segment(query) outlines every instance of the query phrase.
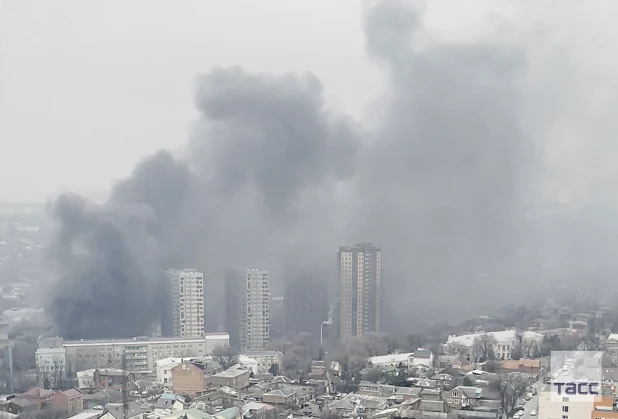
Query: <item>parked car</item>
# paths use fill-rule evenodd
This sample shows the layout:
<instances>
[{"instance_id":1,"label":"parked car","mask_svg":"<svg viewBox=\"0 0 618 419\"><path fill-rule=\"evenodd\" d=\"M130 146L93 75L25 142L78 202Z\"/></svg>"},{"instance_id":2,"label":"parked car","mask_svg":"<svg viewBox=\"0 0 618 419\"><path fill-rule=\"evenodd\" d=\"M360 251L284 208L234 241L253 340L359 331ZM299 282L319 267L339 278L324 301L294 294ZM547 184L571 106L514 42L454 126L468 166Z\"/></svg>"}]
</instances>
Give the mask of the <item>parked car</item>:
<instances>
[{"instance_id":1,"label":"parked car","mask_svg":"<svg viewBox=\"0 0 618 419\"><path fill-rule=\"evenodd\" d=\"M532 410L530 413L531 416L535 416L537 415L537 411L536 410Z\"/></svg>"}]
</instances>

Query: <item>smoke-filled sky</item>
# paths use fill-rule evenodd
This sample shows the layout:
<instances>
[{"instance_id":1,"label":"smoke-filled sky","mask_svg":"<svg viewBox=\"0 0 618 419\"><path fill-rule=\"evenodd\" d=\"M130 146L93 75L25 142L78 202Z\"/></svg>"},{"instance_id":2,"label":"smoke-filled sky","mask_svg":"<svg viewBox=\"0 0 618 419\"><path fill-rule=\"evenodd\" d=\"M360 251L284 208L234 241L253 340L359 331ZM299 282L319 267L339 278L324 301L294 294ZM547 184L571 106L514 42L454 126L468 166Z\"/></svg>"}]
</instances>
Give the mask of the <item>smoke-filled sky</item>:
<instances>
[{"instance_id":1,"label":"smoke-filled sky","mask_svg":"<svg viewBox=\"0 0 618 419\"><path fill-rule=\"evenodd\" d=\"M337 246L369 240L383 247L386 318L391 325L404 324L440 307L470 306L466 299L499 299L548 277L615 271L610 251L615 235L616 144L614 140L617 35L610 18L618 9L614 2L547 2L443 1L419 2L388 0L359 4L355 1L300 3L280 0L257 4L252 2L98 2L64 1L65 8L36 1L3 1L0 61L0 136L5 152L0 157L0 198L8 200L40 199L59 190L95 192L115 183L107 200L97 203L67 191L49 205L58 230L48 250L55 281L48 308L61 334L74 337L128 336L144 332L158 305L156 287L163 268L196 267L215 277L225 266L244 265L278 268L295 260L334 264Z\"/></svg>"}]
</instances>

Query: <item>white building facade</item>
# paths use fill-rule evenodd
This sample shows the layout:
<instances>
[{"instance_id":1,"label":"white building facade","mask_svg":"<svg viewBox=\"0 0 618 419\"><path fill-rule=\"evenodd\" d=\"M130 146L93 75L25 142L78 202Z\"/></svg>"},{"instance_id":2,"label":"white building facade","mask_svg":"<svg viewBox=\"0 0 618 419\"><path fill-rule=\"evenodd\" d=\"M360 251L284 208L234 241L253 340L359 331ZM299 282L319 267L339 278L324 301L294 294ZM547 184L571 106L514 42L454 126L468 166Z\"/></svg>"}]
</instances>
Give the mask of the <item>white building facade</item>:
<instances>
[{"instance_id":1,"label":"white building facade","mask_svg":"<svg viewBox=\"0 0 618 419\"><path fill-rule=\"evenodd\" d=\"M167 272L168 278L171 287L172 307L172 321L173 333L175 337L199 337L204 336L204 278L202 273L192 269L184 269L180 270L171 270Z\"/></svg>"},{"instance_id":2,"label":"white building facade","mask_svg":"<svg viewBox=\"0 0 618 419\"><path fill-rule=\"evenodd\" d=\"M58 382L66 377L66 351L62 344L62 338L41 338L38 342L38 347L35 353L35 359L39 384L41 385L47 380L52 386L56 386Z\"/></svg>"},{"instance_id":3,"label":"white building facade","mask_svg":"<svg viewBox=\"0 0 618 419\"><path fill-rule=\"evenodd\" d=\"M172 369L176 366L182 363L186 359L182 358L173 357L169 357L156 361L156 371L157 383L170 388L172 387Z\"/></svg>"},{"instance_id":4,"label":"white building facade","mask_svg":"<svg viewBox=\"0 0 618 419\"><path fill-rule=\"evenodd\" d=\"M242 356L255 361L255 365L251 369L255 368L254 374L265 374L269 373L271 368L273 364L277 364L282 369L283 358L284 356L282 352L276 351L247 351L242 353Z\"/></svg>"},{"instance_id":5,"label":"white building facade","mask_svg":"<svg viewBox=\"0 0 618 419\"><path fill-rule=\"evenodd\" d=\"M95 368L122 368L123 355L126 359L126 370L135 373L156 373L156 360L172 357L182 358L199 357L212 354L215 348L229 346L229 335L225 333L206 334L202 337L184 338L147 338L91 340L65 341L59 338L57 358L58 362L64 357L65 372L75 372ZM41 339L37 353L37 369L48 366L45 356L50 353Z\"/></svg>"},{"instance_id":6,"label":"white building facade","mask_svg":"<svg viewBox=\"0 0 618 419\"><path fill-rule=\"evenodd\" d=\"M501 360L510 360L512 353L519 341L518 332L514 329L507 330L494 332L481 332L470 334L455 336L449 336L446 343L447 349L451 351L455 349L473 358L476 343L490 337L493 352L496 359ZM525 330L521 335L522 344L528 344L535 343L540 344L543 338L542 334Z\"/></svg>"}]
</instances>

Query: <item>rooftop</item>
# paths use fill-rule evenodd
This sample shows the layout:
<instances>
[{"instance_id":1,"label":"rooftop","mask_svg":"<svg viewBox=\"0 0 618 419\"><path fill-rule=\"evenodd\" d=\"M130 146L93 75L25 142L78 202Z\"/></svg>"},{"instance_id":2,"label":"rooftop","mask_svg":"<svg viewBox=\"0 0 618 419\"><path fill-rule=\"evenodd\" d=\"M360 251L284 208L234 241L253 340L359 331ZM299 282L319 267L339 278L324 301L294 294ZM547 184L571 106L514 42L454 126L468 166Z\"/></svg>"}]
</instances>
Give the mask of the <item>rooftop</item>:
<instances>
[{"instance_id":1,"label":"rooftop","mask_svg":"<svg viewBox=\"0 0 618 419\"><path fill-rule=\"evenodd\" d=\"M231 378L235 378L247 373L250 370L239 367L232 367L227 370L218 373L214 375L214 377Z\"/></svg>"},{"instance_id":2,"label":"rooftop","mask_svg":"<svg viewBox=\"0 0 618 419\"><path fill-rule=\"evenodd\" d=\"M136 337L131 338L109 339L96 339L90 340L82 339L78 340L64 341L64 347L70 346L97 345L126 345L135 344L136 342L145 343L152 343L195 342L203 342L208 340L229 339L229 333L205 333L204 337L168 338Z\"/></svg>"},{"instance_id":3,"label":"rooftop","mask_svg":"<svg viewBox=\"0 0 618 419\"><path fill-rule=\"evenodd\" d=\"M490 335L499 342L506 341L511 341L515 340L517 331L513 329L494 332L481 332L456 336L450 336L447 340L447 344L450 343L466 346L472 346L476 338L485 335ZM543 338L543 335L536 332L526 331L522 334L524 339L535 340L539 340Z\"/></svg>"},{"instance_id":4,"label":"rooftop","mask_svg":"<svg viewBox=\"0 0 618 419\"><path fill-rule=\"evenodd\" d=\"M271 356L283 356L283 353L282 353L278 351L246 351L241 354L247 357L252 357Z\"/></svg>"},{"instance_id":5,"label":"rooftop","mask_svg":"<svg viewBox=\"0 0 618 419\"><path fill-rule=\"evenodd\" d=\"M392 364L407 363L410 357L414 355L413 353L404 353L400 354L393 354L378 356L373 357L369 358L369 362L374 365Z\"/></svg>"}]
</instances>

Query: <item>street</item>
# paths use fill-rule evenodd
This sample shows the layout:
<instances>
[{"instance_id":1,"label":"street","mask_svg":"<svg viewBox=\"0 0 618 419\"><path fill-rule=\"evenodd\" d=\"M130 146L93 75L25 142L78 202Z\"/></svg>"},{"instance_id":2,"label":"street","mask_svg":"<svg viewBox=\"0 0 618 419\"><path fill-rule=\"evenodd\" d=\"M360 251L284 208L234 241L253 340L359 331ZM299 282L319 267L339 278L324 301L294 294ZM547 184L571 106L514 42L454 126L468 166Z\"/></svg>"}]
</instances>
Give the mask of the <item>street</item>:
<instances>
[{"instance_id":1,"label":"street","mask_svg":"<svg viewBox=\"0 0 618 419\"><path fill-rule=\"evenodd\" d=\"M530 413L532 410L536 410L538 412L538 402L539 398L538 394L534 396L529 400L530 401L525 402L524 407L525 407L524 414L521 418L522 419L537 419L538 415L539 414L537 412L537 416L531 416Z\"/></svg>"}]
</instances>

